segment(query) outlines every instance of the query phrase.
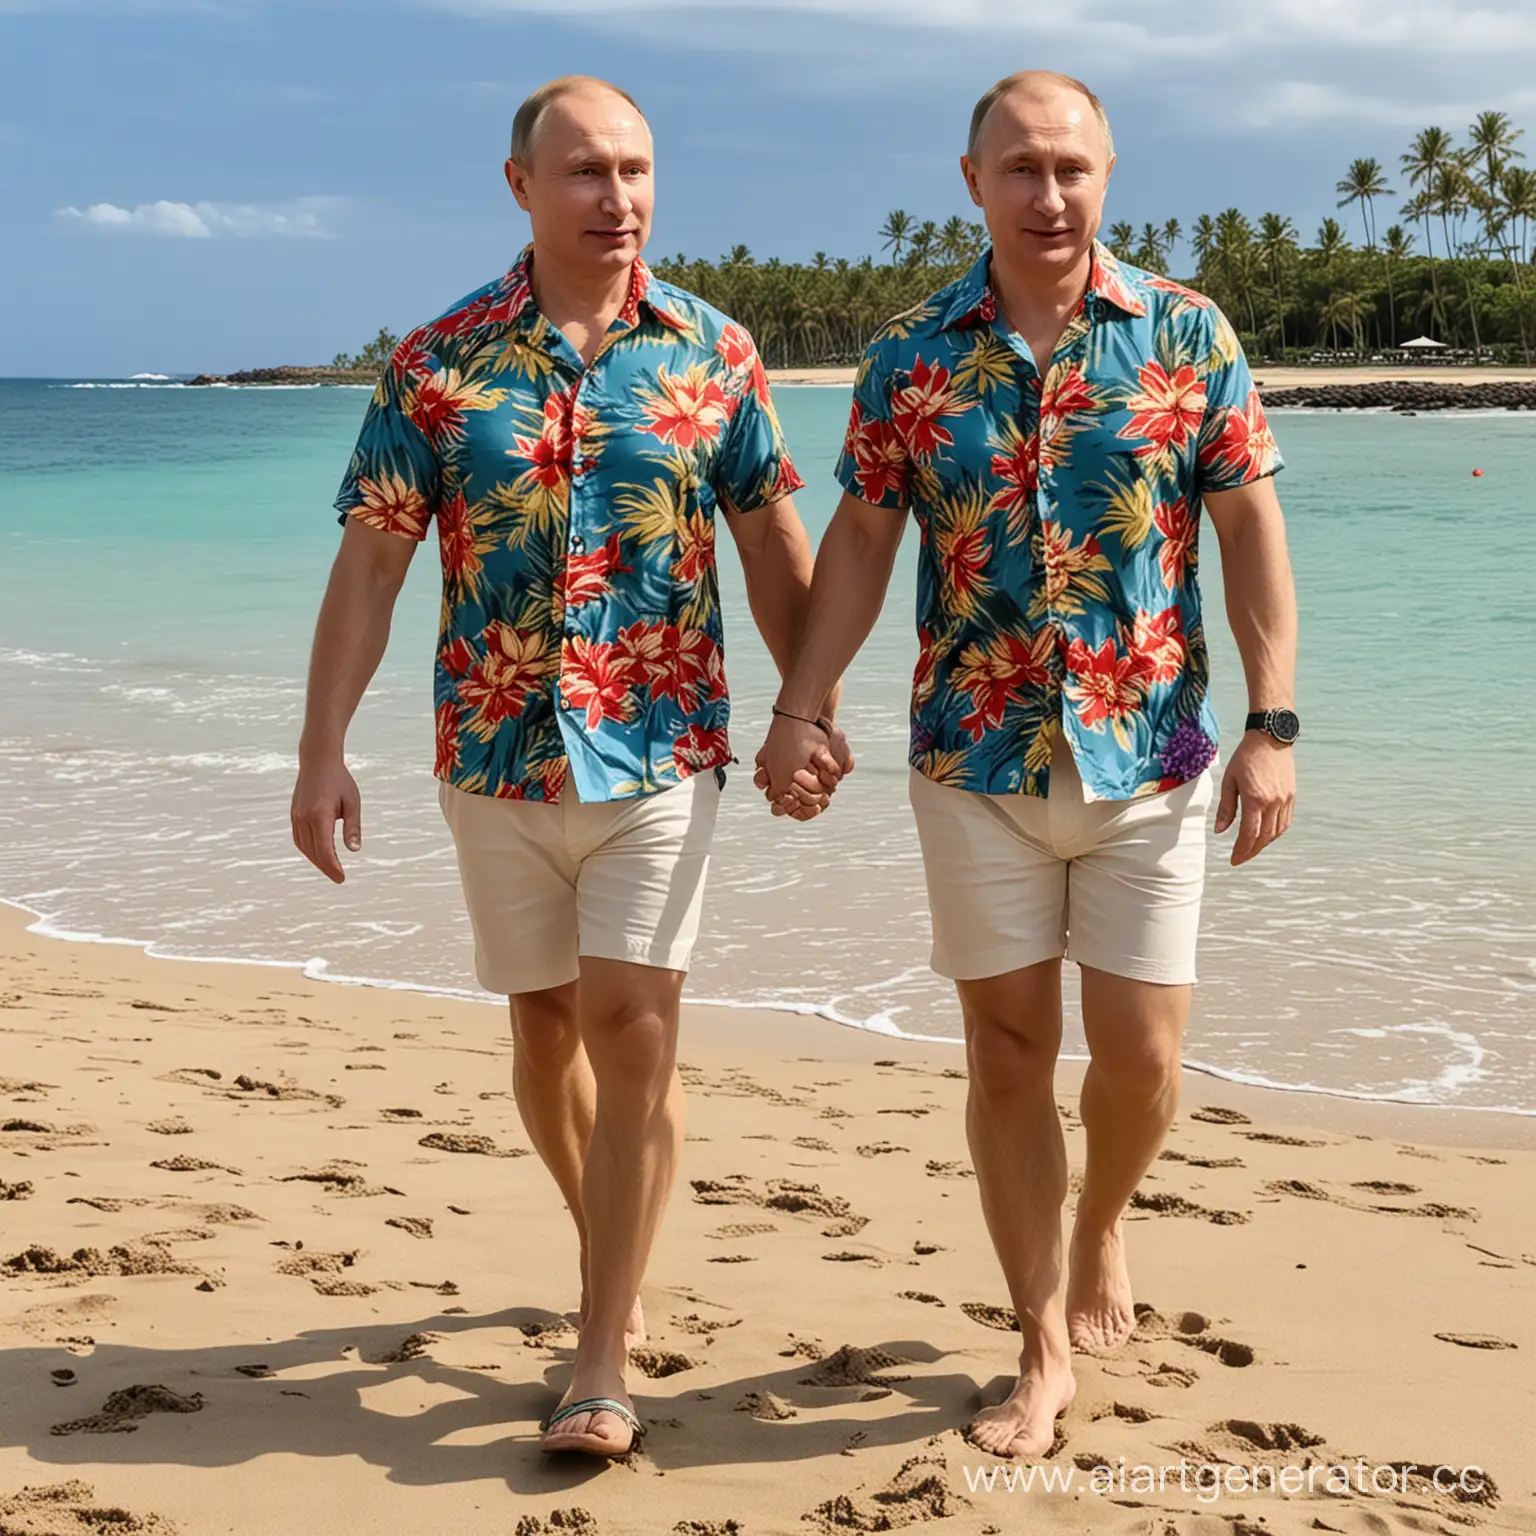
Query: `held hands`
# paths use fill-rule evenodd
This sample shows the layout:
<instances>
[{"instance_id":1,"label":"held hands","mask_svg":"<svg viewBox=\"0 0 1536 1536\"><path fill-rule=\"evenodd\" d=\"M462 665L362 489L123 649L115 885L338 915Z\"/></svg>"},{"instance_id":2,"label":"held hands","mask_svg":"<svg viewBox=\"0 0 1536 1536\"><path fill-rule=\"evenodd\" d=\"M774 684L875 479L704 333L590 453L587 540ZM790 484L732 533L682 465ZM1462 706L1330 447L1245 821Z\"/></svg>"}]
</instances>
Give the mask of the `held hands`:
<instances>
[{"instance_id":1,"label":"held hands","mask_svg":"<svg viewBox=\"0 0 1536 1536\"><path fill-rule=\"evenodd\" d=\"M351 852L358 852L362 844L360 796L356 782L340 754L314 762L302 760L291 803L292 840L304 857L337 885L346 879L334 843L336 821L342 821L344 846Z\"/></svg>"},{"instance_id":2,"label":"held hands","mask_svg":"<svg viewBox=\"0 0 1536 1536\"><path fill-rule=\"evenodd\" d=\"M1249 861L1284 833L1291 824L1296 794L1293 748L1279 744L1260 731L1249 731L1233 754L1223 775L1214 831L1224 833L1241 813L1240 825L1230 858L1233 867Z\"/></svg>"},{"instance_id":3,"label":"held hands","mask_svg":"<svg viewBox=\"0 0 1536 1536\"><path fill-rule=\"evenodd\" d=\"M756 759L755 785L764 792L773 814L807 822L825 810L841 779L854 770L854 759L845 734L834 723L829 733L814 724L783 715L776 715L764 744Z\"/></svg>"}]
</instances>

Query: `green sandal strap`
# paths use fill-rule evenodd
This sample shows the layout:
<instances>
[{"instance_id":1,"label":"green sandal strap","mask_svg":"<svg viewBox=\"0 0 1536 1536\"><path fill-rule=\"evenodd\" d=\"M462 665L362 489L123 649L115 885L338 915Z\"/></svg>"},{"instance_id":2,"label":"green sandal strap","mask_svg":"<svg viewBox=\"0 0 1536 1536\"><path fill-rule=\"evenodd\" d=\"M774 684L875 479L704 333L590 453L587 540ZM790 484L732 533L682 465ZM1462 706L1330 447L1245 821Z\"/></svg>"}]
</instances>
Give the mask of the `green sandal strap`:
<instances>
[{"instance_id":1,"label":"green sandal strap","mask_svg":"<svg viewBox=\"0 0 1536 1536\"><path fill-rule=\"evenodd\" d=\"M620 1418L630 1429L636 1440L645 1435L644 1427L630 1408L612 1398L598 1397L583 1400L566 1405L558 1410L548 1418L543 1426L546 1432L566 1420L582 1413L607 1411Z\"/></svg>"}]
</instances>

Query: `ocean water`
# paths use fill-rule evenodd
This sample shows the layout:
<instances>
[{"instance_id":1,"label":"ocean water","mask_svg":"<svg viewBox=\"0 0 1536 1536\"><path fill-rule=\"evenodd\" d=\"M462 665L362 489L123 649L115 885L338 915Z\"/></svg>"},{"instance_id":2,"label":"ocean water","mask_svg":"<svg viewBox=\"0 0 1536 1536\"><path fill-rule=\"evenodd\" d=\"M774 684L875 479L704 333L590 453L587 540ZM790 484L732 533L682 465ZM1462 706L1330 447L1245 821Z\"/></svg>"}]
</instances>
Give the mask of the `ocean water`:
<instances>
[{"instance_id":1,"label":"ocean water","mask_svg":"<svg viewBox=\"0 0 1536 1536\"><path fill-rule=\"evenodd\" d=\"M292 850L286 820L310 631L339 531L328 508L367 400L360 389L241 390L0 380L0 897L32 908L56 933L142 942L159 954L303 964L314 974L474 994L469 935L431 777L430 666L436 614L435 545L425 545L405 586L387 659L354 724L350 755L364 794L365 847L335 889ZM1213 840L1190 1061L1224 1076L1285 1087L1536 1114L1536 717L1530 706L1536 638L1536 415L1401 416L1280 412L1273 421L1289 466L1280 480L1302 609L1300 800L1292 833L1240 871L1226 864L1230 839ZM844 717L860 763L825 817L802 827L770 818L750 787L750 767L777 684L751 623L729 538L720 540L736 750L690 993L696 1001L795 1009L894 1034L957 1039L960 1019L950 988L929 971L926 899L904 783L916 536L908 534L881 623L848 677ZM808 488L796 500L816 537L837 499L830 473L845 420L844 390L780 389L779 412ZM1239 662L1223 621L1216 540L1202 543L1219 712L1231 743L1246 707Z\"/></svg>"}]
</instances>

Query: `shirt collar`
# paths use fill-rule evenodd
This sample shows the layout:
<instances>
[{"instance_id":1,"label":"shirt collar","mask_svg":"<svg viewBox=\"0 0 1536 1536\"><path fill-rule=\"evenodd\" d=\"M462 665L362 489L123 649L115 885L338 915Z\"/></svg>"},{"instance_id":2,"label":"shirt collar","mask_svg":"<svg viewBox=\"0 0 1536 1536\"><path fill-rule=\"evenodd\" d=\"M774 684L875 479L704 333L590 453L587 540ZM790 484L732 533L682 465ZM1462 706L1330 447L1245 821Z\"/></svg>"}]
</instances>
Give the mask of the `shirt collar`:
<instances>
[{"instance_id":1,"label":"shirt collar","mask_svg":"<svg viewBox=\"0 0 1536 1536\"><path fill-rule=\"evenodd\" d=\"M940 321L941 329L960 328L977 324L989 324L996 319L997 307L989 276L992 250L988 247L955 286L953 297ZM1139 317L1146 315L1145 305L1136 295L1115 257L1101 242L1094 240L1087 293L1110 303L1127 315Z\"/></svg>"},{"instance_id":2,"label":"shirt collar","mask_svg":"<svg viewBox=\"0 0 1536 1536\"><path fill-rule=\"evenodd\" d=\"M530 242L491 293L485 324L509 324L538 313L531 283L533 248ZM687 329L688 321L668 306L658 288L658 281L643 260L637 257L632 267L629 291L617 319L629 327L638 324L641 306L648 308L658 321L674 330Z\"/></svg>"}]
</instances>

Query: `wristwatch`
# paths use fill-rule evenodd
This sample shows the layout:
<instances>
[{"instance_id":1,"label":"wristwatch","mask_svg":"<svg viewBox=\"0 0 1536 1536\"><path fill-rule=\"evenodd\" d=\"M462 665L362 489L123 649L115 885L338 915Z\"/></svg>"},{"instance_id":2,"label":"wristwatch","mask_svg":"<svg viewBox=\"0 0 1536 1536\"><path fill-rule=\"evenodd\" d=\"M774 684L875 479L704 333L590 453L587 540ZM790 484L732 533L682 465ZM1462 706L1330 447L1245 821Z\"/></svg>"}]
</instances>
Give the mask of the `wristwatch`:
<instances>
[{"instance_id":1,"label":"wristwatch","mask_svg":"<svg viewBox=\"0 0 1536 1536\"><path fill-rule=\"evenodd\" d=\"M1262 730L1282 745L1289 746L1296 741L1300 733L1299 719L1295 712L1289 709L1280 708L1250 713L1246 718L1245 730Z\"/></svg>"}]
</instances>

